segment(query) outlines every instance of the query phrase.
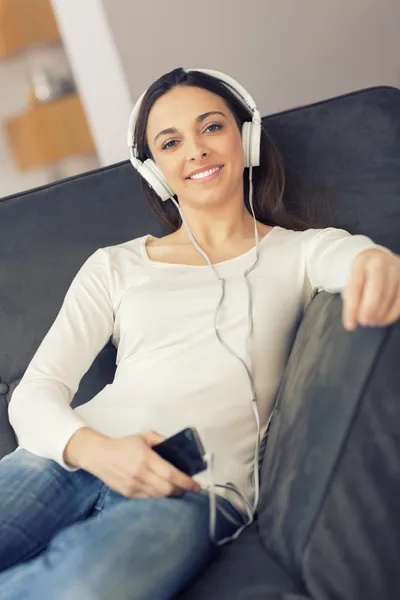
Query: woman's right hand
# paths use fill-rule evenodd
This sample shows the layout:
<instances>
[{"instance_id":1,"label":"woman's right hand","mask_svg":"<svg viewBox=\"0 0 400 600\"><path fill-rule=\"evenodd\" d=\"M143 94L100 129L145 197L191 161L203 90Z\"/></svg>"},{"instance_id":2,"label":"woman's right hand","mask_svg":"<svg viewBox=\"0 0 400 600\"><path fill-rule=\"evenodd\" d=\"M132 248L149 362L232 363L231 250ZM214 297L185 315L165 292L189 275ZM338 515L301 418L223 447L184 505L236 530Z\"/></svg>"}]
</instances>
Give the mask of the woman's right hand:
<instances>
[{"instance_id":1,"label":"woman's right hand","mask_svg":"<svg viewBox=\"0 0 400 600\"><path fill-rule=\"evenodd\" d=\"M201 487L198 483L165 460L152 450L152 446L166 439L157 433L152 431L118 438L111 438L100 435L88 428L82 428L72 437L69 444L69 455L73 454L72 444L79 443L79 439L74 441L74 437L80 434L86 437L86 443L80 447L84 452L77 452L79 447L75 447L75 460L72 462L91 473L115 491L129 498L180 496L186 491L199 492ZM92 434L92 444L88 438Z\"/></svg>"}]
</instances>

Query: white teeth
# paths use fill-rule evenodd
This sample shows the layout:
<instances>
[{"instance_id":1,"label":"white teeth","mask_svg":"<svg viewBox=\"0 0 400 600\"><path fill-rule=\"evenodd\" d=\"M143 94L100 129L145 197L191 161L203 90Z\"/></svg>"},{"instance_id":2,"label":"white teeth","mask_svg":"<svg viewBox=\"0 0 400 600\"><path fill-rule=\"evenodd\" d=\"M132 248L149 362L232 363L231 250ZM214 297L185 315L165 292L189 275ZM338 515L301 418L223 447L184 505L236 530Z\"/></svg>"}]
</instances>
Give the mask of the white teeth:
<instances>
[{"instance_id":1,"label":"white teeth","mask_svg":"<svg viewBox=\"0 0 400 600\"><path fill-rule=\"evenodd\" d=\"M219 170L220 168L221 167L216 167L214 168L209 170L201 173L196 174L190 177L190 179L197 179L204 178Z\"/></svg>"}]
</instances>

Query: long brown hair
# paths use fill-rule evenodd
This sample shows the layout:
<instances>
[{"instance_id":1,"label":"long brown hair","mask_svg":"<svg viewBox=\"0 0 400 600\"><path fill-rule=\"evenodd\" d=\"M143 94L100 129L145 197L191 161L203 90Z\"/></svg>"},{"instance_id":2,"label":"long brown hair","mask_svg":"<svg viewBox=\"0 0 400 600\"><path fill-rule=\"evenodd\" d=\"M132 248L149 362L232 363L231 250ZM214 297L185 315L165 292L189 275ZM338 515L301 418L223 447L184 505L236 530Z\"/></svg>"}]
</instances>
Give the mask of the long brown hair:
<instances>
[{"instance_id":1,"label":"long brown hair","mask_svg":"<svg viewBox=\"0 0 400 600\"><path fill-rule=\"evenodd\" d=\"M284 165L280 152L268 132L262 127L260 151L260 166L253 169L253 203L255 216L257 220L267 225L276 225L289 229L302 230L323 225L319 214L315 212L311 199L306 203L302 201L293 173L289 176L288 170ZM251 111L239 101L219 79L198 71L187 72L182 68L176 68L162 76L150 86L143 98L135 127L135 137L139 158L143 161L148 158L153 158L148 145L146 134L148 115L154 103L163 95L177 86L191 86L205 89L221 97L233 114L240 130L244 121L251 120ZM147 182L142 178L143 190L152 211L156 217L169 233L173 233L181 226L182 222L179 212L172 201L163 202ZM244 168L243 177L245 205L251 214L249 202L249 179L248 168Z\"/></svg>"}]
</instances>

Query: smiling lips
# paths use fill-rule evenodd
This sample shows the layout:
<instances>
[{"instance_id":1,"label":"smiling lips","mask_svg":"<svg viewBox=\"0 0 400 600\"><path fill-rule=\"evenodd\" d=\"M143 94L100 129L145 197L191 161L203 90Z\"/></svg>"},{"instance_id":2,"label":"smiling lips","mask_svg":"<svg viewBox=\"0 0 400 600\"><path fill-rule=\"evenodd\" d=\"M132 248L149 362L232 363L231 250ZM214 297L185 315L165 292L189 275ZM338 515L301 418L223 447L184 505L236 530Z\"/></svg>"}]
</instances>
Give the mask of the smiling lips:
<instances>
[{"instance_id":1,"label":"smiling lips","mask_svg":"<svg viewBox=\"0 0 400 600\"><path fill-rule=\"evenodd\" d=\"M214 179L216 177L223 167L223 165L219 165L221 166L216 166L211 168L204 171L200 171L199 173L195 173L189 177L185 179L190 179L190 181L194 181L196 183L202 183L206 181L210 181L210 179Z\"/></svg>"}]
</instances>

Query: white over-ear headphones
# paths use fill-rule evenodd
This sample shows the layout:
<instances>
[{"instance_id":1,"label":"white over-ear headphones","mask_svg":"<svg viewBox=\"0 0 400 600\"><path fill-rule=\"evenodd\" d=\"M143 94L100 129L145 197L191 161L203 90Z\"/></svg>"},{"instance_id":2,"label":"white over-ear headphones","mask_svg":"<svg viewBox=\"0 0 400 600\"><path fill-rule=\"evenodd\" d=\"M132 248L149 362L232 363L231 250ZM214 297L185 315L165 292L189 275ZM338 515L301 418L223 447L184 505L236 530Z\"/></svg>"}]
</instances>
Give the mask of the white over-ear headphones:
<instances>
[{"instance_id":1,"label":"white over-ear headphones","mask_svg":"<svg viewBox=\"0 0 400 600\"><path fill-rule=\"evenodd\" d=\"M255 167L260 165L261 116L253 99L250 95L241 85L228 75L217 71L206 69L186 69L185 72L198 71L219 79L252 113L252 120L244 122L242 128L242 142L244 154L244 163L245 167ZM138 100L132 111L129 121L127 137L128 146L130 149L130 159L132 164L140 174L149 184L164 202L173 197L174 193L168 185L164 175L152 159L146 159L143 163L138 157L134 134L137 118L143 98L146 92L144 92Z\"/></svg>"}]
</instances>

